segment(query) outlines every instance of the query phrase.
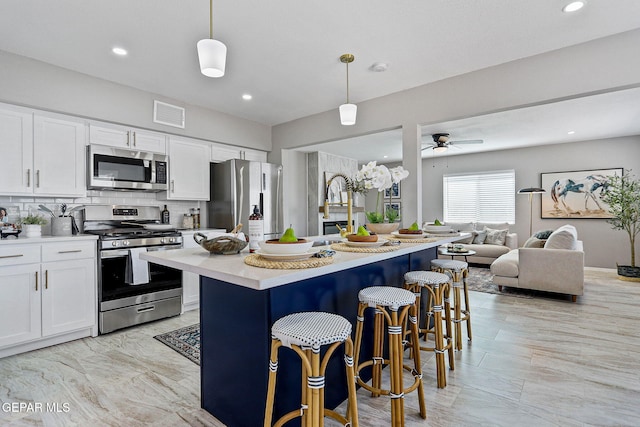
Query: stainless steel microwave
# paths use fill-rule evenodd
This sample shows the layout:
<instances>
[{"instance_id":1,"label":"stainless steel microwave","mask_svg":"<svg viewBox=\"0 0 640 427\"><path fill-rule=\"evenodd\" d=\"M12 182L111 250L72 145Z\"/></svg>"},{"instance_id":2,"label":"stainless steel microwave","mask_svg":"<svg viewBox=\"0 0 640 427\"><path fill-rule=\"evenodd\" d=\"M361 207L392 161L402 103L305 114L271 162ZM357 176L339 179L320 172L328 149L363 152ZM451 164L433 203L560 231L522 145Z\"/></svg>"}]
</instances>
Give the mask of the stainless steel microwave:
<instances>
[{"instance_id":1,"label":"stainless steel microwave","mask_svg":"<svg viewBox=\"0 0 640 427\"><path fill-rule=\"evenodd\" d=\"M168 187L168 157L163 154L126 150L108 146L96 145L88 145L87 150L87 188L92 189L109 189L159 191L166 191Z\"/></svg>"}]
</instances>

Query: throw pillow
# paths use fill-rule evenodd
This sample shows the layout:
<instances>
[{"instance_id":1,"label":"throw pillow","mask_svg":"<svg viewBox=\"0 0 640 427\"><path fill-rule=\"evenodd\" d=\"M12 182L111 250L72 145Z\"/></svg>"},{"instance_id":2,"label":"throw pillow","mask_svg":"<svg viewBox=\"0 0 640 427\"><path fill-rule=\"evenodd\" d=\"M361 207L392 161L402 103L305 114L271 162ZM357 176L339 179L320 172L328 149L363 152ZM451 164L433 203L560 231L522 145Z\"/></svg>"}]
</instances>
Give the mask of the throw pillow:
<instances>
[{"instance_id":1,"label":"throw pillow","mask_svg":"<svg viewBox=\"0 0 640 427\"><path fill-rule=\"evenodd\" d=\"M482 230L482 231L472 231L473 239L472 243L475 244L483 244L485 241L487 235L487 231L486 230Z\"/></svg>"},{"instance_id":2,"label":"throw pillow","mask_svg":"<svg viewBox=\"0 0 640 427\"><path fill-rule=\"evenodd\" d=\"M564 249L575 250L577 246L577 231L574 226L566 224L559 228L552 233L551 234L548 239L543 248L558 249Z\"/></svg>"},{"instance_id":3,"label":"throw pillow","mask_svg":"<svg viewBox=\"0 0 640 427\"><path fill-rule=\"evenodd\" d=\"M502 230L498 230L489 228L485 228L484 231L486 231L486 236L484 244L490 244L499 245L503 246L505 243L506 237L508 230L504 229Z\"/></svg>"},{"instance_id":4,"label":"throw pillow","mask_svg":"<svg viewBox=\"0 0 640 427\"><path fill-rule=\"evenodd\" d=\"M541 231L535 232L533 236L539 239L543 239L544 240L548 239L551 234L552 234L554 230L543 230Z\"/></svg>"},{"instance_id":5,"label":"throw pillow","mask_svg":"<svg viewBox=\"0 0 640 427\"><path fill-rule=\"evenodd\" d=\"M532 236L524 243L523 247L526 248L543 248L546 241L547 240L540 239L534 236Z\"/></svg>"}]
</instances>

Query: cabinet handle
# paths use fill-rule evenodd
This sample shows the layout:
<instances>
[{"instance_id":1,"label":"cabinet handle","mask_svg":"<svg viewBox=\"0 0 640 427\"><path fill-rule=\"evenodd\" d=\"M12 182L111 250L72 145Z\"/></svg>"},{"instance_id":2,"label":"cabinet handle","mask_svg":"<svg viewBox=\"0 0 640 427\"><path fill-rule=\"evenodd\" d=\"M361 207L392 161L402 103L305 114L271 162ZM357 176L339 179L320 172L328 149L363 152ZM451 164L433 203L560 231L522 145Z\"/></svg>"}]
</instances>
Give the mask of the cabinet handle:
<instances>
[{"instance_id":1,"label":"cabinet handle","mask_svg":"<svg viewBox=\"0 0 640 427\"><path fill-rule=\"evenodd\" d=\"M137 312L140 313L151 311L155 310L155 306L153 305L151 306L149 306L137 309Z\"/></svg>"},{"instance_id":2,"label":"cabinet handle","mask_svg":"<svg viewBox=\"0 0 640 427\"><path fill-rule=\"evenodd\" d=\"M7 258L13 258L25 256L22 254L16 254L14 255L10 255L0 256L0 259Z\"/></svg>"},{"instance_id":3,"label":"cabinet handle","mask_svg":"<svg viewBox=\"0 0 640 427\"><path fill-rule=\"evenodd\" d=\"M174 193L175 191L175 184L174 180L171 180L171 192Z\"/></svg>"},{"instance_id":4,"label":"cabinet handle","mask_svg":"<svg viewBox=\"0 0 640 427\"><path fill-rule=\"evenodd\" d=\"M133 135L133 146L136 147L136 133L134 130Z\"/></svg>"},{"instance_id":5,"label":"cabinet handle","mask_svg":"<svg viewBox=\"0 0 640 427\"><path fill-rule=\"evenodd\" d=\"M27 169L27 187L30 187L31 185L31 170L29 169Z\"/></svg>"},{"instance_id":6,"label":"cabinet handle","mask_svg":"<svg viewBox=\"0 0 640 427\"><path fill-rule=\"evenodd\" d=\"M74 250L70 250L62 251L58 251L59 254L74 253L82 252L82 250L78 249Z\"/></svg>"},{"instance_id":7,"label":"cabinet handle","mask_svg":"<svg viewBox=\"0 0 640 427\"><path fill-rule=\"evenodd\" d=\"M130 139L130 131L127 131L127 146L131 146Z\"/></svg>"},{"instance_id":8,"label":"cabinet handle","mask_svg":"<svg viewBox=\"0 0 640 427\"><path fill-rule=\"evenodd\" d=\"M35 275L35 291L38 291L38 273L36 270Z\"/></svg>"},{"instance_id":9,"label":"cabinet handle","mask_svg":"<svg viewBox=\"0 0 640 427\"><path fill-rule=\"evenodd\" d=\"M36 183L35 181L36 187L38 187L39 189L40 185L40 170L36 170Z\"/></svg>"},{"instance_id":10,"label":"cabinet handle","mask_svg":"<svg viewBox=\"0 0 640 427\"><path fill-rule=\"evenodd\" d=\"M45 289L48 289L48 270L45 270Z\"/></svg>"}]
</instances>

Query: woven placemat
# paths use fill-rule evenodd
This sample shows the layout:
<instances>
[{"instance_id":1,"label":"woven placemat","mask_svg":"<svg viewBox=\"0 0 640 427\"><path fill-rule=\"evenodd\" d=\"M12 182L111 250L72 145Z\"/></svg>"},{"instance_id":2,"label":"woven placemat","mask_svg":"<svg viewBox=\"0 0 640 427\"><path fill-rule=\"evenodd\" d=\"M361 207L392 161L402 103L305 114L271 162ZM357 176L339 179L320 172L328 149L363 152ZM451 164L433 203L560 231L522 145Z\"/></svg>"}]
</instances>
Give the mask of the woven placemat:
<instances>
[{"instance_id":1,"label":"woven placemat","mask_svg":"<svg viewBox=\"0 0 640 427\"><path fill-rule=\"evenodd\" d=\"M367 253L381 253L394 251L399 249L399 245L397 246L390 246L368 247L354 247L348 246L344 243L331 243L331 249L338 251L350 252Z\"/></svg>"},{"instance_id":2,"label":"woven placemat","mask_svg":"<svg viewBox=\"0 0 640 427\"><path fill-rule=\"evenodd\" d=\"M399 242L403 244L414 244L431 243L440 240L439 238L431 237L415 239L409 239L399 238L396 236L390 235L386 235L382 237L388 240L395 242Z\"/></svg>"},{"instance_id":3,"label":"woven placemat","mask_svg":"<svg viewBox=\"0 0 640 427\"><path fill-rule=\"evenodd\" d=\"M333 257L328 257L320 258L312 257L304 260L294 261L275 261L266 259L257 254L250 254L244 258L245 264L252 266L271 269L299 269L320 267L333 263Z\"/></svg>"}]
</instances>

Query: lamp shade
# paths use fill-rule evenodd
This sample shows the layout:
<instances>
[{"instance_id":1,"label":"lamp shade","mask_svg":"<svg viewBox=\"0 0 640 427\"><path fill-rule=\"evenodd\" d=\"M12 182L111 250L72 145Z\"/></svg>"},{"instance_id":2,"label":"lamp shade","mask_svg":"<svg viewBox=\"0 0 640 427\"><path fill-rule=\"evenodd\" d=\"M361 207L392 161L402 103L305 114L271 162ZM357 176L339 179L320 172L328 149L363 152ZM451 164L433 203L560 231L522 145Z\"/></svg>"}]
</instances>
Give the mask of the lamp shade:
<instances>
[{"instance_id":1,"label":"lamp shade","mask_svg":"<svg viewBox=\"0 0 640 427\"><path fill-rule=\"evenodd\" d=\"M342 104L339 108L341 124L344 125L354 125L356 122L357 109L357 105L348 103L346 104Z\"/></svg>"},{"instance_id":2,"label":"lamp shade","mask_svg":"<svg viewBox=\"0 0 640 427\"><path fill-rule=\"evenodd\" d=\"M525 188L518 190L518 194L527 194L539 193L543 193L547 192L542 188L539 188L531 187L529 188Z\"/></svg>"},{"instance_id":3,"label":"lamp shade","mask_svg":"<svg viewBox=\"0 0 640 427\"><path fill-rule=\"evenodd\" d=\"M443 152L447 151L447 147L445 146L438 146L433 148L433 150L436 152Z\"/></svg>"},{"instance_id":4,"label":"lamp shade","mask_svg":"<svg viewBox=\"0 0 640 427\"><path fill-rule=\"evenodd\" d=\"M206 76L211 77L221 77L225 75L226 58L227 48L225 44L217 40L211 39L202 39L197 44L197 48L201 72Z\"/></svg>"}]
</instances>

